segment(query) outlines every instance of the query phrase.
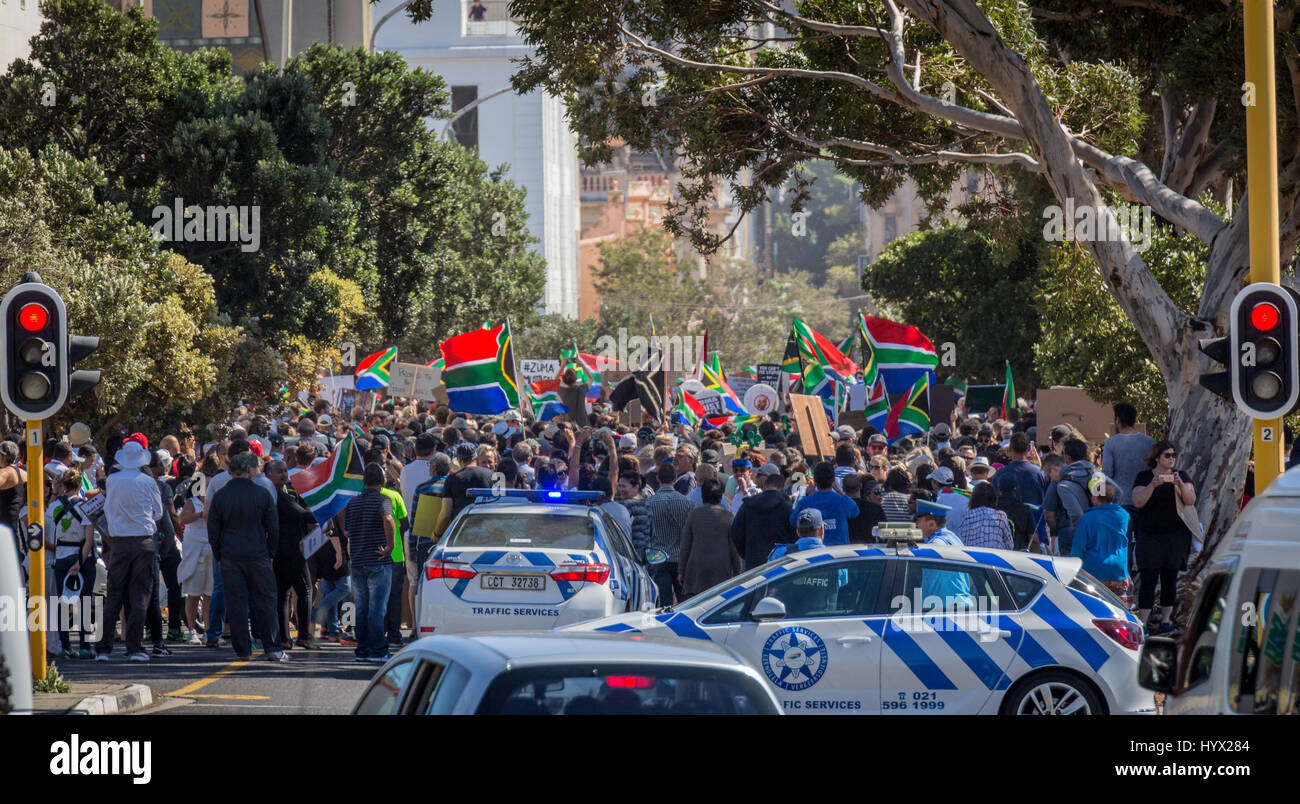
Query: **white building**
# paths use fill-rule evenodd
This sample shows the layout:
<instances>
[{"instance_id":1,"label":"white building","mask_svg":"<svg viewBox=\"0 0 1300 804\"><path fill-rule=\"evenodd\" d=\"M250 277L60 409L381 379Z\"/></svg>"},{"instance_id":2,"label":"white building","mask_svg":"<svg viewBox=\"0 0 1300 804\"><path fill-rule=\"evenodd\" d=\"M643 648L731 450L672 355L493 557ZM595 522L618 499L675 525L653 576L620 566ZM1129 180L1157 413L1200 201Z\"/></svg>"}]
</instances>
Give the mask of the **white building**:
<instances>
[{"instance_id":1,"label":"white building","mask_svg":"<svg viewBox=\"0 0 1300 804\"><path fill-rule=\"evenodd\" d=\"M411 23L403 10L379 25L375 37L375 51L392 50L401 54L412 67L419 67L442 76L451 90L453 111L482 99L482 103L455 121L452 133L464 145L476 147L482 159L492 167L508 162L508 177L527 191L525 204L530 232L537 239L548 268L543 301L544 310L576 318L578 311L579 184L576 136L568 130L563 102L540 91L522 97L508 88L515 68L510 60L530 53L508 16L508 0L481 0L482 8L474 10L475 0L440 0L433 4L433 17L422 23ZM401 0L379 0L371 11L377 25ZM431 120L430 125L441 131L446 122Z\"/></svg>"},{"instance_id":2,"label":"white building","mask_svg":"<svg viewBox=\"0 0 1300 804\"><path fill-rule=\"evenodd\" d=\"M26 59L30 51L29 40L38 33L42 18L38 6L38 0L0 0L0 73L6 73L10 65L16 59Z\"/></svg>"}]
</instances>

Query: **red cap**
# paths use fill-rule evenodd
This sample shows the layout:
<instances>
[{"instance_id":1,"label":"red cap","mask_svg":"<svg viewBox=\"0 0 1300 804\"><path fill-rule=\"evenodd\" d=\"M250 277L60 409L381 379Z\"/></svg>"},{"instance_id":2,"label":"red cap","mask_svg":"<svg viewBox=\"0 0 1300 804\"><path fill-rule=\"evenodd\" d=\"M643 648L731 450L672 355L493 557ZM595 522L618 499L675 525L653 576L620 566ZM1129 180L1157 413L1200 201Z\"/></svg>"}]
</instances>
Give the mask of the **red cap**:
<instances>
[{"instance_id":1,"label":"red cap","mask_svg":"<svg viewBox=\"0 0 1300 804\"><path fill-rule=\"evenodd\" d=\"M249 442L250 451L258 457L263 457L263 448L261 442L256 440L253 440Z\"/></svg>"},{"instance_id":2,"label":"red cap","mask_svg":"<svg viewBox=\"0 0 1300 804\"><path fill-rule=\"evenodd\" d=\"M148 449L149 445L147 437L141 433L137 432L132 434L123 441L125 442L135 442L140 444L144 449Z\"/></svg>"}]
</instances>

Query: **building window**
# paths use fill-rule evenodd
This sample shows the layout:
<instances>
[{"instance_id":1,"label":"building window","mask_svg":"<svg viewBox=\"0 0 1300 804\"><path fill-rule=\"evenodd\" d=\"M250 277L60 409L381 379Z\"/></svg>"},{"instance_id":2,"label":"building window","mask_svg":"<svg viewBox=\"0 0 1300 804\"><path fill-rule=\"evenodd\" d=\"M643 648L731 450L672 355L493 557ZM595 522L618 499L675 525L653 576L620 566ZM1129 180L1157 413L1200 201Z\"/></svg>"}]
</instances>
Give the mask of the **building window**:
<instances>
[{"instance_id":1,"label":"building window","mask_svg":"<svg viewBox=\"0 0 1300 804\"><path fill-rule=\"evenodd\" d=\"M886 213L884 216L884 241L886 245L897 237L897 216L893 213Z\"/></svg>"},{"instance_id":2,"label":"building window","mask_svg":"<svg viewBox=\"0 0 1300 804\"><path fill-rule=\"evenodd\" d=\"M455 120L452 127L454 139L460 144L469 148L478 148L477 109L473 109ZM452 112L454 113L477 100L477 86L452 86L451 91Z\"/></svg>"},{"instance_id":3,"label":"building window","mask_svg":"<svg viewBox=\"0 0 1300 804\"><path fill-rule=\"evenodd\" d=\"M465 36L510 36L515 34L516 27L509 13L509 0L463 0L465 27Z\"/></svg>"}]
</instances>

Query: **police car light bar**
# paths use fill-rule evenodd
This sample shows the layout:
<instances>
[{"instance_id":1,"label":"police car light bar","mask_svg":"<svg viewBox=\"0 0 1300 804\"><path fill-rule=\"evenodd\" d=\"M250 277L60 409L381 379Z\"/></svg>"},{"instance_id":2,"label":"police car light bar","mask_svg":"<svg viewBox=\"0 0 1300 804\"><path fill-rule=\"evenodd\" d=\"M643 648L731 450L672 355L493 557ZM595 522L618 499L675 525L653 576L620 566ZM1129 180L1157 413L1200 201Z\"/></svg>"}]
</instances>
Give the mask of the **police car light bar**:
<instances>
[{"instance_id":1,"label":"police car light bar","mask_svg":"<svg viewBox=\"0 0 1300 804\"><path fill-rule=\"evenodd\" d=\"M872 532L878 542L889 544L902 543L920 543L924 541L924 534L912 523L885 523L878 526Z\"/></svg>"},{"instance_id":2,"label":"police car light bar","mask_svg":"<svg viewBox=\"0 0 1300 804\"><path fill-rule=\"evenodd\" d=\"M598 491L567 491L536 489L504 489L474 488L467 491L468 496L472 498L500 498L505 497L522 498L534 502L569 503L593 503L603 498L603 493Z\"/></svg>"}]
</instances>

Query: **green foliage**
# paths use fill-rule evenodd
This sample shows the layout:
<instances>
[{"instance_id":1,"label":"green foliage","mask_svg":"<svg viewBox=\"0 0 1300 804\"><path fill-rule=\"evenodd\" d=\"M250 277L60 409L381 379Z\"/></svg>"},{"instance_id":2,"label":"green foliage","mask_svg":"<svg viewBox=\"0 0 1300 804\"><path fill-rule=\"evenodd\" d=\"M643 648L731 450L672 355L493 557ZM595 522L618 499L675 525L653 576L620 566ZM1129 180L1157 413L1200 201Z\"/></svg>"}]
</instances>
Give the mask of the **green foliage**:
<instances>
[{"instance_id":1,"label":"green foliage","mask_svg":"<svg viewBox=\"0 0 1300 804\"><path fill-rule=\"evenodd\" d=\"M521 359L557 359L561 349L570 348L576 343L584 351L591 352L597 339L603 332L596 318L573 319L557 314L546 314L537 317L517 334L513 335L517 357ZM628 335L640 334L649 336L648 330L638 329Z\"/></svg>"},{"instance_id":2,"label":"green foliage","mask_svg":"<svg viewBox=\"0 0 1300 804\"><path fill-rule=\"evenodd\" d=\"M47 667L45 678L33 682L33 693L71 693L71 687L68 681L59 672L55 663L50 663Z\"/></svg>"},{"instance_id":3,"label":"green foliage","mask_svg":"<svg viewBox=\"0 0 1300 804\"><path fill-rule=\"evenodd\" d=\"M893 241L866 270L861 283L875 299L891 306L901 314L901 320L920 328L936 345L950 341L956 345L956 366L939 370L975 382L1002 382L1005 360L1010 360L1021 393L1035 387L1031 348L1041 336L1038 310L1033 296L1037 271L1033 243L1022 233L1016 258L1008 263L1001 263L989 238L978 231L947 225L935 229L918 231Z\"/></svg>"},{"instance_id":4,"label":"green foliage","mask_svg":"<svg viewBox=\"0 0 1300 804\"><path fill-rule=\"evenodd\" d=\"M644 227L625 239L604 242L599 245L601 263L594 272L594 283L601 300L599 315L601 326L607 332L616 333L621 326L630 334L649 335L649 320L652 315L659 335L702 335L708 319L715 311L711 292L699 277L696 262L674 252L673 242L661 229Z\"/></svg>"},{"instance_id":5,"label":"green foliage","mask_svg":"<svg viewBox=\"0 0 1300 804\"><path fill-rule=\"evenodd\" d=\"M798 175L811 183L801 191L796 190L787 210L777 199L773 219L776 270L783 272L805 271L819 284L823 282L831 265L829 252L832 245L844 239L862 244L862 223L859 217L858 193L852 180L837 172L833 163L825 160L814 160L805 165L805 171ZM796 235L793 214L803 212L803 234Z\"/></svg>"},{"instance_id":6,"label":"green foliage","mask_svg":"<svg viewBox=\"0 0 1300 804\"><path fill-rule=\"evenodd\" d=\"M1091 258L1076 243L1062 243L1048 249L1035 302L1043 320L1043 338L1034 346L1034 362L1045 385L1081 385L1099 402L1129 401L1137 407L1140 419L1151 428L1161 428L1167 422L1170 404L1164 380L1150 356L1150 352L1110 292ZM1194 312L1205 277L1208 249L1191 235L1177 233L1169 226L1154 227L1150 249L1142 256L1154 275L1179 308L1190 314Z\"/></svg>"},{"instance_id":7,"label":"green foliage","mask_svg":"<svg viewBox=\"0 0 1300 804\"><path fill-rule=\"evenodd\" d=\"M167 417L221 415L220 407L246 398L255 403L267 389L309 382L345 338L373 347L396 343L410 355L434 354L439 340L490 318L533 316L546 272L527 230L523 191L468 150L436 139L425 120L446 115L447 89L440 77L408 68L399 56L315 45L281 68L271 64L244 80L233 75L228 54L220 49L181 54L156 40L157 23L134 9L123 15L98 0L44 0L44 22L28 61L16 61L0 81L6 112L0 130L7 188L0 225L15 232L0 269L11 272L36 266L56 288L74 288L81 331L103 336L98 360L106 379L78 409L91 422L118 416ZM188 206L246 207L257 212L258 248L244 251L240 242L170 241L162 253L149 231L177 198Z\"/></svg>"}]
</instances>

